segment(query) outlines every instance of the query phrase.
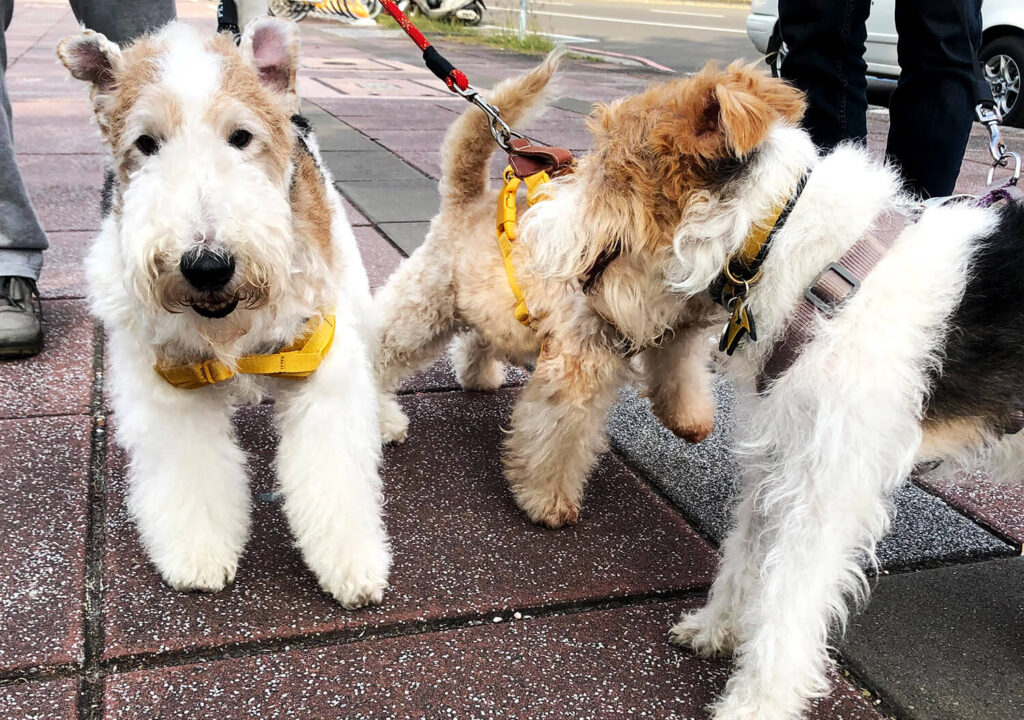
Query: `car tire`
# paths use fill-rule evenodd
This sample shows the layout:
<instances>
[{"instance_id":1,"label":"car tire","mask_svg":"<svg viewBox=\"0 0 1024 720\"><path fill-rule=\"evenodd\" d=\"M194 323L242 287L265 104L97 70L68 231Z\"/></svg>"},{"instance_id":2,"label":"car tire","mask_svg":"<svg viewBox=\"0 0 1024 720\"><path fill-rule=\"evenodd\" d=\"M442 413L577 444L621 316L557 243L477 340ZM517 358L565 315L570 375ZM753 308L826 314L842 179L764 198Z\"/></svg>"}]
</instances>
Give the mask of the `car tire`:
<instances>
[{"instance_id":1,"label":"car tire","mask_svg":"<svg viewBox=\"0 0 1024 720\"><path fill-rule=\"evenodd\" d=\"M1015 36L1003 36L992 40L984 45L979 53L982 66L1002 115L1004 124L1024 128L1024 99L1021 94L1024 89L1024 38Z\"/></svg>"}]
</instances>

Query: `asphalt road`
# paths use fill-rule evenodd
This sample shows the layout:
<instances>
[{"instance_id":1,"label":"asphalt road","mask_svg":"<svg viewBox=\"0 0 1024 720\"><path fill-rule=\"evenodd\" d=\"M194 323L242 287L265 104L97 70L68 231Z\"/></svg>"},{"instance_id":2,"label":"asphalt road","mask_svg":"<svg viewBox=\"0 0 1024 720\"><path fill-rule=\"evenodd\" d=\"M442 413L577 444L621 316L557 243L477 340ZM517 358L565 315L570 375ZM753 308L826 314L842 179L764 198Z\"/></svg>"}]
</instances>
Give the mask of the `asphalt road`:
<instances>
[{"instance_id":1,"label":"asphalt road","mask_svg":"<svg viewBox=\"0 0 1024 720\"><path fill-rule=\"evenodd\" d=\"M586 46L599 50L643 57L676 71L695 71L711 58L727 62L739 58L754 60L759 56L745 34L745 20L750 8L726 5L604 0L528 0L529 28L552 36L571 45ZM484 24L502 27L518 27L518 0L491 0Z\"/></svg>"}]
</instances>

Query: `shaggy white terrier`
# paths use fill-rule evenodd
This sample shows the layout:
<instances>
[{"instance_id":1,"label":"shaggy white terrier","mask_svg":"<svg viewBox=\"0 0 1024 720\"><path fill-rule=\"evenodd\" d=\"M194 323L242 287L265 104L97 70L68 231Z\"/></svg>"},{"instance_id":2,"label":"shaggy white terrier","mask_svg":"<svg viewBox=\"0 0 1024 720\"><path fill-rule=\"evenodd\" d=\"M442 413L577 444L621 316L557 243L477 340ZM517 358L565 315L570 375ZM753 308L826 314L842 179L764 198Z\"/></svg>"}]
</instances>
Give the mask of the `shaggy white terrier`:
<instances>
[{"instance_id":1,"label":"shaggy white terrier","mask_svg":"<svg viewBox=\"0 0 1024 720\"><path fill-rule=\"evenodd\" d=\"M188 25L175 23L122 49L90 31L64 39L57 52L73 76L90 83L95 116L110 153L105 220L86 263L92 308L106 326L117 437L130 454L128 502L151 560L167 582L176 589L217 591L232 581L249 532L250 498L244 457L235 440L231 422L234 404L274 393L280 442L276 465L285 514L305 560L324 589L348 609L382 601L391 555L381 515L378 408L366 347L374 332L367 278L344 210L308 125L297 113L298 36L294 24L268 18L251 22L238 49L229 36L204 37ZM216 360L233 370L242 356L276 352L302 335L307 322L334 313L337 319L333 347L308 379L283 379L241 374L209 388L181 389L166 383L153 368Z\"/></svg>"},{"instance_id":2,"label":"shaggy white terrier","mask_svg":"<svg viewBox=\"0 0 1024 720\"><path fill-rule=\"evenodd\" d=\"M875 543L888 530L892 493L920 460L990 461L999 477L1021 477L1020 412L1024 395L1022 312L1024 205L983 209L966 202L930 209L900 233L894 245L830 319L818 313L808 342L785 372L765 372L775 346L806 292L830 263L838 260L881 218L907 207L897 174L855 147L842 147L820 159L807 134L790 122L772 119L766 93L795 92L778 80L753 82L741 103L767 119L746 149L723 146L721 160L729 179L695 191L674 236L674 252L683 270L674 287L680 295L701 303L755 228L795 197L788 220L778 229L745 305L756 319L757 342L746 341L722 364L738 385L736 448L743 471L742 490L707 607L683 617L670 639L705 655L734 654L736 668L713 712L714 720L789 720L800 717L808 698L827 693L828 637L846 622L848 598L864 599L868 589L862 564L873 562ZM723 121L729 84L724 76L708 69L693 81L707 85L704 116L711 133Z\"/></svg>"}]
</instances>

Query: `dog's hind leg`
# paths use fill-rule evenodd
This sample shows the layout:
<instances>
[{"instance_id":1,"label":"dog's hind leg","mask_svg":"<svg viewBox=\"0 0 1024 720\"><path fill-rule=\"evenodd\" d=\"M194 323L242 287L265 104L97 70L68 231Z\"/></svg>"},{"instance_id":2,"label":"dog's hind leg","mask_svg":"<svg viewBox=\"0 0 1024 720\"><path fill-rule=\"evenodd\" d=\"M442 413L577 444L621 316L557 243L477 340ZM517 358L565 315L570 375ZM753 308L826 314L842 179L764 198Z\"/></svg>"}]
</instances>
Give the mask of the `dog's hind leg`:
<instances>
[{"instance_id":1,"label":"dog's hind leg","mask_svg":"<svg viewBox=\"0 0 1024 720\"><path fill-rule=\"evenodd\" d=\"M587 477L595 465L597 456L607 445L605 421L625 368L624 358L608 348L585 342L556 340L549 335L543 343L536 369L520 395L513 412L511 433L506 440L504 460L506 475L517 503L532 521L554 528L576 522Z\"/></svg>"},{"instance_id":2,"label":"dog's hind leg","mask_svg":"<svg viewBox=\"0 0 1024 720\"><path fill-rule=\"evenodd\" d=\"M714 426L714 401L711 393L710 352L707 327L689 326L680 329L664 345L646 350L642 356L647 396L651 399L653 412L665 426L678 436L690 442L700 442L710 436Z\"/></svg>"},{"instance_id":3,"label":"dog's hind leg","mask_svg":"<svg viewBox=\"0 0 1024 720\"><path fill-rule=\"evenodd\" d=\"M455 333L455 297L451 261L448 250L429 238L402 264L374 298L377 317L378 339L375 351L374 369L380 394L381 436L385 443L405 441L408 422L398 403L394 393L402 380L427 365L439 355Z\"/></svg>"},{"instance_id":4,"label":"dog's hind leg","mask_svg":"<svg viewBox=\"0 0 1024 720\"><path fill-rule=\"evenodd\" d=\"M457 335L448 349L458 381L465 390L492 390L500 388L505 378L505 364L495 356L493 347L476 329L471 329Z\"/></svg>"},{"instance_id":5,"label":"dog's hind leg","mask_svg":"<svg viewBox=\"0 0 1024 720\"><path fill-rule=\"evenodd\" d=\"M352 319L338 316L333 348L313 375L299 382L283 379L277 405L280 440L276 472L284 499L282 506L305 562L317 577L322 588L348 609L381 602L388 581L390 550L382 518L382 491L378 471L380 443L377 427L377 403L366 346Z\"/></svg>"},{"instance_id":6,"label":"dog's hind leg","mask_svg":"<svg viewBox=\"0 0 1024 720\"><path fill-rule=\"evenodd\" d=\"M160 378L153 369L151 351L113 329L107 347L111 365L110 378L118 438L130 456L128 504L149 557L167 583L178 590L219 591L234 579L239 558L248 537L250 504L244 453L235 445L230 404L218 389L187 390L173 387Z\"/></svg>"}]
</instances>

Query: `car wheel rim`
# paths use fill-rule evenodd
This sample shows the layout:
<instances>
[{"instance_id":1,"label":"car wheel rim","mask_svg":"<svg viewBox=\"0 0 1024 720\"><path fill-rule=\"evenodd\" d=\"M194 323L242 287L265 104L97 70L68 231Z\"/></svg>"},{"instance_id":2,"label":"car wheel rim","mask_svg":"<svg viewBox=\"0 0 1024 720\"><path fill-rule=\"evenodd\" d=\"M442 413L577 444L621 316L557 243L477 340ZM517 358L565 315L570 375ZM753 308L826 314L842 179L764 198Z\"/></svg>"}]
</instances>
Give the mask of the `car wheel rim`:
<instances>
[{"instance_id":1,"label":"car wheel rim","mask_svg":"<svg viewBox=\"0 0 1024 720\"><path fill-rule=\"evenodd\" d=\"M1000 54L992 57L985 64L985 75L991 87L994 99L1001 113L1005 117L1018 104L1021 90L1021 69L1011 56Z\"/></svg>"}]
</instances>

